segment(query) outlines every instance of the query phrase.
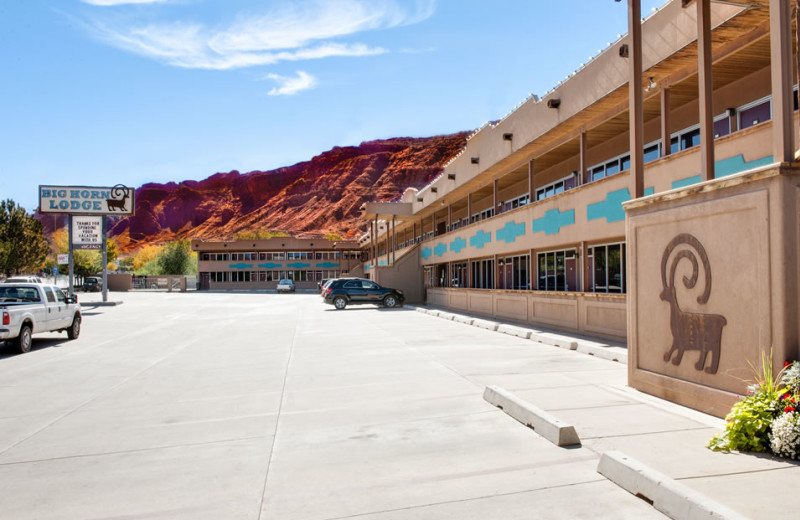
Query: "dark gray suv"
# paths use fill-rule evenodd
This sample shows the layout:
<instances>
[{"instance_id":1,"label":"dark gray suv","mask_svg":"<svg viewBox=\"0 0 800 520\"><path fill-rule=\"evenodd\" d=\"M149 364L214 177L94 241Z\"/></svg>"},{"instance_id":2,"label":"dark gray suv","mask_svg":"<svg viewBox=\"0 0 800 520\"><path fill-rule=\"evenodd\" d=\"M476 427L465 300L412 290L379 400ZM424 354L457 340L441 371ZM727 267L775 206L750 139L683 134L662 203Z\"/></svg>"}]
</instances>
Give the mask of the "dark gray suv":
<instances>
[{"instance_id":1,"label":"dark gray suv","mask_svg":"<svg viewBox=\"0 0 800 520\"><path fill-rule=\"evenodd\" d=\"M403 305L405 299L403 291L385 287L369 280L357 278L344 278L331 281L323 290L322 295L324 302L331 305L340 310L351 304L364 304L369 303L382 305L389 308Z\"/></svg>"}]
</instances>

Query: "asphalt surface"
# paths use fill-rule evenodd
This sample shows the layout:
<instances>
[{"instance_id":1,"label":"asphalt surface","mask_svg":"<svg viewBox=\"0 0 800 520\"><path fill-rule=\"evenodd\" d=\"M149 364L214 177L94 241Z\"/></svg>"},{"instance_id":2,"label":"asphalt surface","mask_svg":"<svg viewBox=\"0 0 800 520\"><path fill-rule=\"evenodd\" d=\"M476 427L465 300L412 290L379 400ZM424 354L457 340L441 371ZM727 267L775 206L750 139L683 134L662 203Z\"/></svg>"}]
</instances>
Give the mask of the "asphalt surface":
<instances>
[{"instance_id":1,"label":"asphalt surface","mask_svg":"<svg viewBox=\"0 0 800 520\"><path fill-rule=\"evenodd\" d=\"M597 472L598 461L605 450L620 450L752 519L787 516L786 500L800 485L800 466L773 457L712 453L702 446L722 425L722 421L627 389L625 364L429 316L410 308L388 309L360 305L337 311L312 294L193 293L111 293L109 300L124 302L116 306L93 306L102 295L81 295L85 317L80 339L68 342L65 334L36 335L32 352L22 355L0 350L0 480L6 487L0 498L1 519L392 519L665 518L646 501L631 495ZM560 449L482 399L487 384L504 388L576 427L582 445Z\"/></svg>"}]
</instances>

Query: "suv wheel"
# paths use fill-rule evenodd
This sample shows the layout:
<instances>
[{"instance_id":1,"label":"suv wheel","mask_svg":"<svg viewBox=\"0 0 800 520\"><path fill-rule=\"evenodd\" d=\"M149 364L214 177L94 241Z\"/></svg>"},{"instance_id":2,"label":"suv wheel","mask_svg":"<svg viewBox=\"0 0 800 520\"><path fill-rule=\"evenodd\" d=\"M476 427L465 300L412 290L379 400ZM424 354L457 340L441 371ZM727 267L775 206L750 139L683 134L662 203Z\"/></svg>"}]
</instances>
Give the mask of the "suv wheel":
<instances>
[{"instance_id":1,"label":"suv wheel","mask_svg":"<svg viewBox=\"0 0 800 520\"><path fill-rule=\"evenodd\" d=\"M347 303L346 299L342 296L338 296L333 300L333 304L336 309L341 310L345 308L347 304Z\"/></svg>"},{"instance_id":2,"label":"suv wheel","mask_svg":"<svg viewBox=\"0 0 800 520\"><path fill-rule=\"evenodd\" d=\"M397 302L396 297L390 294L385 297L383 301L383 305L388 308L392 308L396 306Z\"/></svg>"}]
</instances>

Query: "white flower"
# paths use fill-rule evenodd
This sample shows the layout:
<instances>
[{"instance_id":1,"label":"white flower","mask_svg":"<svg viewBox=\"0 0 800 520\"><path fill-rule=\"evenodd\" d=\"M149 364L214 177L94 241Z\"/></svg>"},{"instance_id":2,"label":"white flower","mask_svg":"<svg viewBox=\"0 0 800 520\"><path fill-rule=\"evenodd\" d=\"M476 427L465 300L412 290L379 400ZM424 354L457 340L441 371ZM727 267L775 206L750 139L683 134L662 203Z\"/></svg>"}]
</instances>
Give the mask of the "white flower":
<instances>
[{"instance_id":1,"label":"white flower","mask_svg":"<svg viewBox=\"0 0 800 520\"><path fill-rule=\"evenodd\" d=\"M800 454L800 415L796 411L782 414L772 422L772 430L769 436L771 449L777 455L794 459L797 459Z\"/></svg>"}]
</instances>

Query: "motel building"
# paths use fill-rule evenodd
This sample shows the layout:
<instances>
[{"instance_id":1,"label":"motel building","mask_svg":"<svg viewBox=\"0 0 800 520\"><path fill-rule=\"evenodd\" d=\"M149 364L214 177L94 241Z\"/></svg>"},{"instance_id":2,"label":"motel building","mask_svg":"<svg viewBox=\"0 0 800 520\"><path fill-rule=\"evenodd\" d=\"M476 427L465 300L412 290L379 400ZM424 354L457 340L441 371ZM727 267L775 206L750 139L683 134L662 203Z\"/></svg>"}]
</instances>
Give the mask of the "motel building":
<instances>
[{"instance_id":1,"label":"motel building","mask_svg":"<svg viewBox=\"0 0 800 520\"><path fill-rule=\"evenodd\" d=\"M790 0L672 0L642 21L639 0L624 0L618 8L609 0L609 11L621 13L627 8L629 31L541 98L532 95L500 120L488 123L472 134L464 150L446 165L441 175L421 190L408 188L397 202L366 203L362 212L371 229L358 243L369 255L362 272L379 283L404 289L410 300L477 315L627 342L630 386L723 417L742 393L751 374L747 362L757 364L763 351L772 349L776 372L785 360L798 359L800 248L800 164L795 163L798 126L794 21Z\"/></svg>"},{"instance_id":2,"label":"motel building","mask_svg":"<svg viewBox=\"0 0 800 520\"><path fill-rule=\"evenodd\" d=\"M316 289L320 280L348 276L359 277L364 276L363 268L366 252L362 251L357 241L334 241L323 239L304 239L289 237L276 237L265 240L213 241L192 240L190 248L198 254L198 281L200 290L243 290L276 289L278 282L284 279L294 280L297 290Z\"/></svg>"}]
</instances>

